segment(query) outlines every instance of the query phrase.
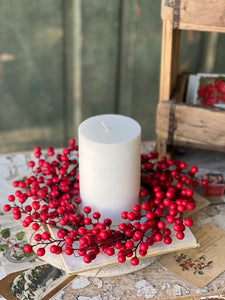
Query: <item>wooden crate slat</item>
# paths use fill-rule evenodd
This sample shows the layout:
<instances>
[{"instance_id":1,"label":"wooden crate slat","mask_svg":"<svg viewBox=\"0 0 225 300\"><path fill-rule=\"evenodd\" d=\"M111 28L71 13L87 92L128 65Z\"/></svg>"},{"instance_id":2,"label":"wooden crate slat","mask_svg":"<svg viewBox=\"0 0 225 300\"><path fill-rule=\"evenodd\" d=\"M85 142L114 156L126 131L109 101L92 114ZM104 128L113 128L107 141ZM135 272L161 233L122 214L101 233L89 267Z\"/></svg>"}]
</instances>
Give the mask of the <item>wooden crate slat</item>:
<instances>
[{"instance_id":1,"label":"wooden crate slat","mask_svg":"<svg viewBox=\"0 0 225 300\"><path fill-rule=\"evenodd\" d=\"M225 32L225 0L206 0L202 1L180 0L180 6L179 25L179 29L185 29L190 30L188 29L196 30Z\"/></svg>"},{"instance_id":2,"label":"wooden crate slat","mask_svg":"<svg viewBox=\"0 0 225 300\"><path fill-rule=\"evenodd\" d=\"M192 106L188 106L184 104L176 104L174 112L174 123L169 125L169 118L171 110L171 106L170 102L166 101L161 101L158 106L157 117L156 130L158 135L162 138L168 140L169 136L169 126L173 126L174 131L173 138L173 145L179 144L192 146L219 151L225 151L225 110L210 109L206 109L202 107Z\"/></svg>"}]
</instances>

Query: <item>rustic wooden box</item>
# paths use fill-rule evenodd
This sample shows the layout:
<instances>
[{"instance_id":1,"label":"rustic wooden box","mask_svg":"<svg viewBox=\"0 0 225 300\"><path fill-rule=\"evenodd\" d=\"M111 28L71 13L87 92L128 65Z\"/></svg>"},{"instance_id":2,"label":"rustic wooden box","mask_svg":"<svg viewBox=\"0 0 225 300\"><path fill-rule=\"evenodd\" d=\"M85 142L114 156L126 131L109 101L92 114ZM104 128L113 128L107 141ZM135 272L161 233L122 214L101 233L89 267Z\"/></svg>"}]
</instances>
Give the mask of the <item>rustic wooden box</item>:
<instances>
[{"instance_id":1,"label":"rustic wooden box","mask_svg":"<svg viewBox=\"0 0 225 300\"><path fill-rule=\"evenodd\" d=\"M180 76L179 71L180 36L182 30L192 30L225 33L225 0L162 0L161 15L163 23L162 38L161 70L160 85L160 99L157 110L156 126L157 140L157 151L163 155L168 152L168 145L181 145L213 150L225 152L225 110L208 108L188 105L183 102L187 76Z\"/></svg>"}]
</instances>

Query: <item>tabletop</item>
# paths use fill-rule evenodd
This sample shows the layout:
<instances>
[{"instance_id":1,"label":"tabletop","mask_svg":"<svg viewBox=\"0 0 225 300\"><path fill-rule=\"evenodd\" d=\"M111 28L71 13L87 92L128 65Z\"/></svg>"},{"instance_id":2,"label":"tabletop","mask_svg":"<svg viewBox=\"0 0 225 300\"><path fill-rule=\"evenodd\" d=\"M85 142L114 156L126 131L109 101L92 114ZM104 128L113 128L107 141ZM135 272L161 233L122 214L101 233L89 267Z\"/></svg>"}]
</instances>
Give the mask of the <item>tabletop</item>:
<instances>
[{"instance_id":1,"label":"tabletop","mask_svg":"<svg viewBox=\"0 0 225 300\"><path fill-rule=\"evenodd\" d=\"M72 279L67 281L68 284L56 295L52 299L56 300L60 299L65 300L73 299L84 300L107 300L111 299L115 300L136 299L183 299L187 300L191 299L195 300L216 299L225 299L225 272L220 275L204 288L200 290L186 282L161 266L158 262L158 257L146 259L141 268L137 272L135 268L131 269L127 269L123 266L119 266L108 270L100 270L94 276L90 274L85 276L81 274ZM32 152L24 152L22 153L12 153L0 155L0 206L1 212L4 202L11 190L15 190L10 185L14 179L24 176L27 171L26 163L32 156ZM197 165L200 169L210 171L217 171L225 175L225 154L194 149L179 149L175 154L176 158L186 161L188 165ZM212 199L211 204L193 215L194 225L191 231L195 232L207 223L212 223L225 231L225 200L222 198ZM142 144L142 152L146 153L153 150L154 146L154 142L146 142Z\"/></svg>"}]
</instances>

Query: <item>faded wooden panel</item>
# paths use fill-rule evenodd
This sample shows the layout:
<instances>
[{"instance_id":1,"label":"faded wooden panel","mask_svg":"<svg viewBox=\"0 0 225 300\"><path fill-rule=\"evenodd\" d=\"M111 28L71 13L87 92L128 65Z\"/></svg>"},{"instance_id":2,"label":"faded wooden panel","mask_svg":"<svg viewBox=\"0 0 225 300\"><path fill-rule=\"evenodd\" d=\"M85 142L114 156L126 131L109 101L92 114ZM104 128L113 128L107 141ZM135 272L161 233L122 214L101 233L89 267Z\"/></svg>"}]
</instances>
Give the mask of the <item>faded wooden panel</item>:
<instances>
[{"instance_id":1,"label":"faded wooden panel","mask_svg":"<svg viewBox=\"0 0 225 300\"><path fill-rule=\"evenodd\" d=\"M61 0L41 0L37 1L21 0L12 1L1 1L0 18L0 93L1 97L0 106L0 151L13 150L27 150L31 149L36 145L40 145L44 147L50 144L54 146L62 146L64 127L63 84L63 79L62 65L63 60L62 41L63 33L61 7Z\"/></svg>"},{"instance_id":2,"label":"faded wooden panel","mask_svg":"<svg viewBox=\"0 0 225 300\"><path fill-rule=\"evenodd\" d=\"M71 137L78 138L78 127L81 122L82 118L82 25L81 4L81 0L68 0L63 2L64 6L64 25L65 31L64 38L65 60L64 58L65 68L65 72L64 76L65 84L65 101L66 111L65 120L66 124L65 129L65 133L64 135L67 140Z\"/></svg>"},{"instance_id":3,"label":"faded wooden panel","mask_svg":"<svg viewBox=\"0 0 225 300\"><path fill-rule=\"evenodd\" d=\"M158 101L159 85L160 52L161 42L160 1L149 0L136 1L124 1L123 13L122 34L121 57L120 75L119 112L127 114L136 119L142 125L142 140L149 140L155 138L155 117L156 105Z\"/></svg>"},{"instance_id":4,"label":"faded wooden panel","mask_svg":"<svg viewBox=\"0 0 225 300\"><path fill-rule=\"evenodd\" d=\"M225 125L225 110L212 109L208 109L201 107L193 106L189 106L182 104L176 104L175 108L174 117L174 124L169 124L169 119L171 107L169 101L161 101L158 106L156 131L160 138L168 140L169 125L174 129L173 140L174 145L179 144L219 151L225 151L225 135L224 131Z\"/></svg>"},{"instance_id":5,"label":"faded wooden panel","mask_svg":"<svg viewBox=\"0 0 225 300\"><path fill-rule=\"evenodd\" d=\"M117 72L118 38L118 25L119 1L114 1L96 0L92 1L86 0L82 0L82 81L82 112L83 110L82 120L93 115L114 112L114 108L116 91L115 92L117 77Z\"/></svg>"},{"instance_id":6,"label":"faded wooden panel","mask_svg":"<svg viewBox=\"0 0 225 300\"><path fill-rule=\"evenodd\" d=\"M197 30L212 31L225 32L225 0L203 0L199 1L187 0L180 0L180 5L179 28L182 29L188 29Z\"/></svg>"}]
</instances>

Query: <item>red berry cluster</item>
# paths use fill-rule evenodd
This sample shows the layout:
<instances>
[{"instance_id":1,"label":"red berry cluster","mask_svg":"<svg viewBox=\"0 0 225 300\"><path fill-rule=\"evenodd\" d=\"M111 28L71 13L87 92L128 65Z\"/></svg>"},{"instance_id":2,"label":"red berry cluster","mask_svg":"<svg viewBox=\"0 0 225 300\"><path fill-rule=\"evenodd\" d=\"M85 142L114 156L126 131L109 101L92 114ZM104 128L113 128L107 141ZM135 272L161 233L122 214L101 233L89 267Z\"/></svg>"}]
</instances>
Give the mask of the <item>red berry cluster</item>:
<instances>
[{"instance_id":1,"label":"red berry cluster","mask_svg":"<svg viewBox=\"0 0 225 300\"><path fill-rule=\"evenodd\" d=\"M81 200L79 196L79 180L77 156L78 147L72 138L67 149L63 149L62 154L56 154L52 147L47 148L47 154L43 153L39 147L35 147L34 154L36 161L29 161L28 165L32 170L32 175L21 181L14 181L13 186L17 189L14 195L10 195L7 200L12 203L4 206L4 211L12 211L14 219L18 220L24 215L22 223L24 227L31 226L35 232L33 245L27 244L23 250L28 253L35 249L38 256L43 256L48 245L52 254L59 254L63 251L68 255L76 254L83 257L84 263L90 263L101 251L112 257L116 252L119 263L123 263L130 257L132 265L137 265L139 261L138 256L145 256L149 247L155 243L162 241L167 245L172 242L171 233L175 230L177 239L183 239L185 228L192 226L192 221L189 217L184 220L183 213L187 210L192 211L195 207L192 187L196 188L199 184L194 175L199 169L195 166L191 167L190 171L185 173L186 163L171 159L162 158L157 162L157 153L150 153L141 157L142 164L141 181L143 187L140 192L141 203L134 205L132 211L120 213L123 221L116 229L112 228L112 222L109 217L101 221L101 212L92 212L91 208L87 206L81 211L79 207ZM57 231L57 237L52 237L49 231L38 231L44 223L53 228ZM203 185L207 185L207 181L202 181Z\"/></svg>"},{"instance_id":2,"label":"red berry cluster","mask_svg":"<svg viewBox=\"0 0 225 300\"><path fill-rule=\"evenodd\" d=\"M225 82L224 78L218 78L220 79L216 79L214 83L211 83L203 86L203 85L200 86L198 90L198 97L201 101L201 104L213 107L215 106L215 103L219 103L220 102L225 103Z\"/></svg>"}]
</instances>

